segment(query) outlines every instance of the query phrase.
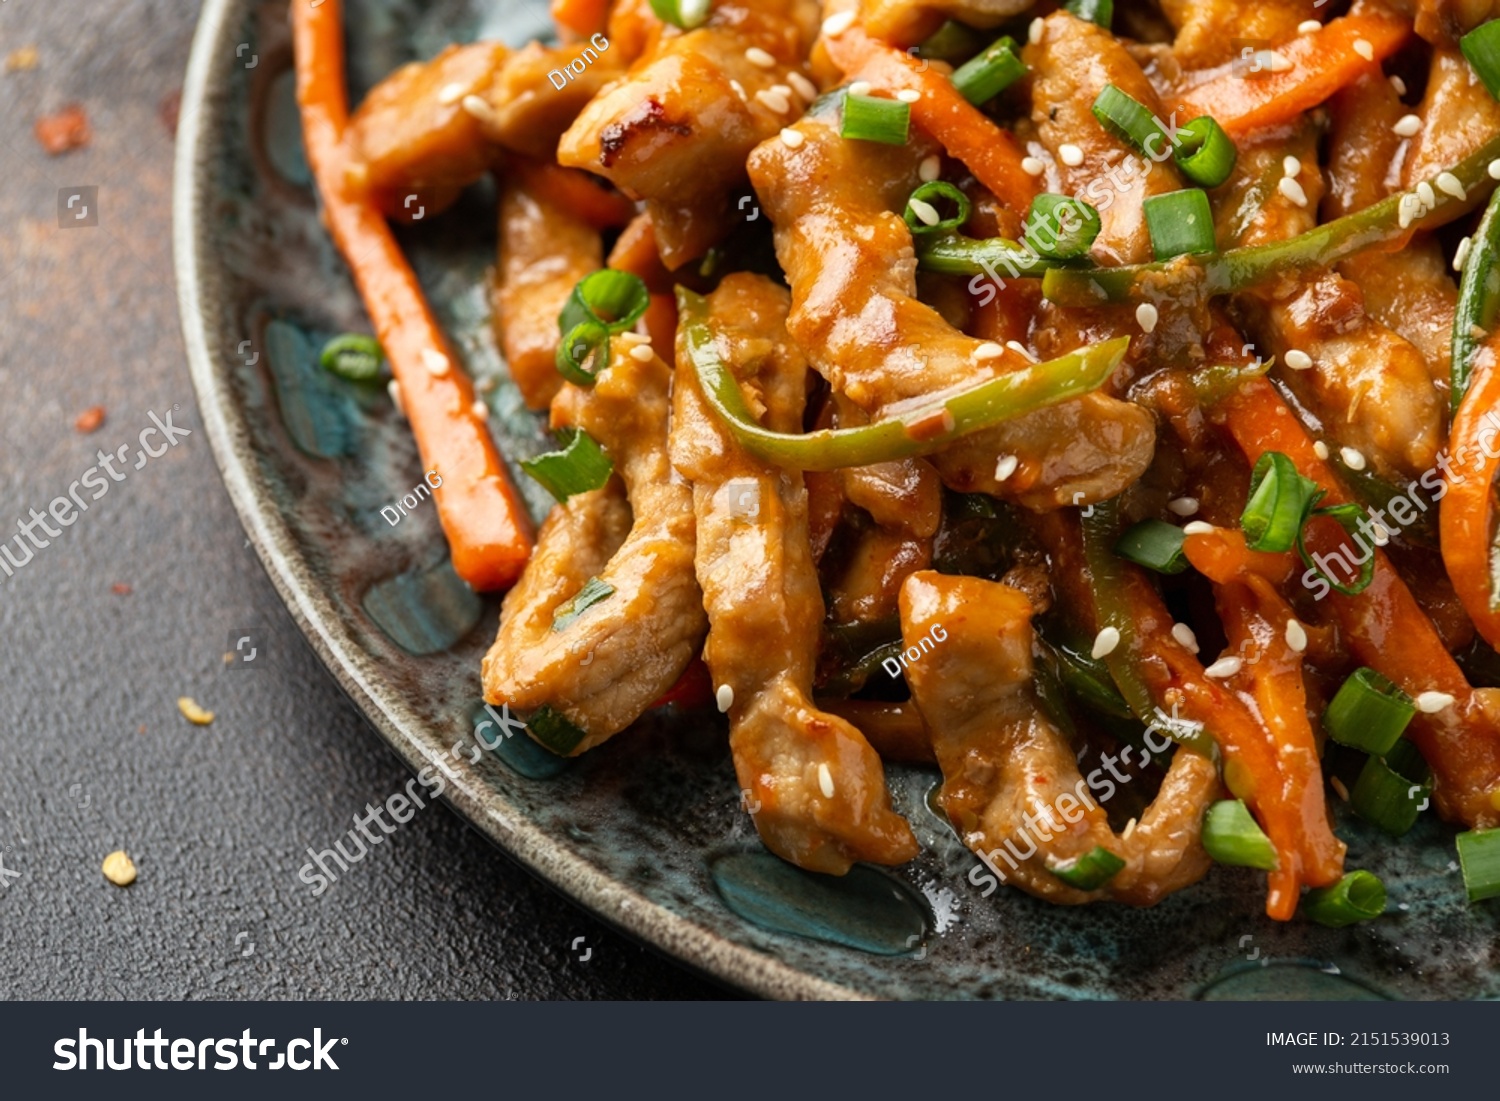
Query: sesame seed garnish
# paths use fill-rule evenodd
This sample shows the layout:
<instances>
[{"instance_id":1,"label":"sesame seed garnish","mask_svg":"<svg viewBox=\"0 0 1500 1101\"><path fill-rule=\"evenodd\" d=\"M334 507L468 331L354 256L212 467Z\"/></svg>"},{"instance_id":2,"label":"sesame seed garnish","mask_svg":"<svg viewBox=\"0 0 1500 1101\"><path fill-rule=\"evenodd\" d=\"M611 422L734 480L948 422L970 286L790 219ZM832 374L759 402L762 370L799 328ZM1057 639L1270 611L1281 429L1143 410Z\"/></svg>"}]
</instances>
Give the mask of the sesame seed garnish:
<instances>
[{"instance_id":1,"label":"sesame seed garnish","mask_svg":"<svg viewBox=\"0 0 1500 1101\"><path fill-rule=\"evenodd\" d=\"M820 790L825 798L832 799L835 794L835 787L831 773L826 763L820 763L818 767L818 779Z\"/></svg>"},{"instance_id":2,"label":"sesame seed garnish","mask_svg":"<svg viewBox=\"0 0 1500 1101\"><path fill-rule=\"evenodd\" d=\"M1028 42L1031 44L1038 44L1041 40L1044 34L1045 28L1045 23L1042 17L1035 17L1029 25L1028 34Z\"/></svg>"},{"instance_id":3,"label":"sesame seed garnish","mask_svg":"<svg viewBox=\"0 0 1500 1101\"><path fill-rule=\"evenodd\" d=\"M773 69L777 63L775 58L765 50L757 46L753 46L746 49L744 56L751 64L763 69Z\"/></svg>"},{"instance_id":4,"label":"sesame seed garnish","mask_svg":"<svg viewBox=\"0 0 1500 1101\"><path fill-rule=\"evenodd\" d=\"M638 362L645 363L650 362L655 356L654 348L648 343L639 343L630 349L629 354L632 359Z\"/></svg>"},{"instance_id":5,"label":"sesame seed garnish","mask_svg":"<svg viewBox=\"0 0 1500 1101\"><path fill-rule=\"evenodd\" d=\"M1309 354L1299 349L1289 349L1284 357L1287 367L1298 371L1310 369L1314 362Z\"/></svg>"},{"instance_id":6,"label":"sesame seed garnish","mask_svg":"<svg viewBox=\"0 0 1500 1101\"><path fill-rule=\"evenodd\" d=\"M1490 161L1487 170L1487 174L1493 179L1500 180L1500 159Z\"/></svg>"},{"instance_id":7,"label":"sesame seed garnish","mask_svg":"<svg viewBox=\"0 0 1500 1101\"><path fill-rule=\"evenodd\" d=\"M1078 145L1070 143L1064 143L1058 148L1059 156L1063 163L1070 167L1076 167L1082 164L1084 159L1084 153Z\"/></svg>"},{"instance_id":8,"label":"sesame seed garnish","mask_svg":"<svg viewBox=\"0 0 1500 1101\"><path fill-rule=\"evenodd\" d=\"M998 460L995 472L995 480L1000 483L1008 480L1019 467L1019 458L1014 455L1004 455Z\"/></svg>"},{"instance_id":9,"label":"sesame seed garnish","mask_svg":"<svg viewBox=\"0 0 1500 1101\"><path fill-rule=\"evenodd\" d=\"M1266 58L1268 71L1272 73L1285 72L1291 70L1294 66L1293 62L1283 54L1273 50L1263 51L1262 55Z\"/></svg>"},{"instance_id":10,"label":"sesame seed garnish","mask_svg":"<svg viewBox=\"0 0 1500 1101\"><path fill-rule=\"evenodd\" d=\"M1367 61L1373 61L1375 54L1373 46L1367 41L1363 39L1357 39L1353 44L1353 48L1356 53Z\"/></svg>"},{"instance_id":11,"label":"sesame seed garnish","mask_svg":"<svg viewBox=\"0 0 1500 1101\"><path fill-rule=\"evenodd\" d=\"M731 88L741 102L748 102L748 96L743 86L738 80L731 78L729 82Z\"/></svg>"},{"instance_id":12,"label":"sesame seed garnish","mask_svg":"<svg viewBox=\"0 0 1500 1101\"><path fill-rule=\"evenodd\" d=\"M1170 511L1179 516L1185 518L1196 514L1200 508L1200 502L1198 498L1184 496L1169 501L1167 506Z\"/></svg>"},{"instance_id":13,"label":"sesame seed garnish","mask_svg":"<svg viewBox=\"0 0 1500 1101\"><path fill-rule=\"evenodd\" d=\"M983 360L1001 358L1004 354L1005 348L996 342L984 342L974 349L973 358L977 360Z\"/></svg>"},{"instance_id":14,"label":"sesame seed garnish","mask_svg":"<svg viewBox=\"0 0 1500 1101\"><path fill-rule=\"evenodd\" d=\"M1351 447L1343 447L1340 451L1341 458L1346 466L1353 470L1358 471L1365 469L1367 464L1364 455L1359 451Z\"/></svg>"},{"instance_id":15,"label":"sesame seed garnish","mask_svg":"<svg viewBox=\"0 0 1500 1101\"><path fill-rule=\"evenodd\" d=\"M1404 137L1413 137L1420 131L1422 124L1420 117L1414 114L1407 114L1398 120L1392 127L1393 131L1398 135Z\"/></svg>"},{"instance_id":16,"label":"sesame seed garnish","mask_svg":"<svg viewBox=\"0 0 1500 1101\"><path fill-rule=\"evenodd\" d=\"M1116 627L1108 626L1099 631L1094 642L1091 653L1094 659L1101 659L1112 653L1118 646L1121 640L1121 633Z\"/></svg>"},{"instance_id":17,"label":"sesame seed garnish","mask_svg":"<svg viewBox=\"0 0 1500 1101\"><path fill-rule=\"evenodd\" d=\"M1243 670L1243 660L1237 656L1232 655L1221 658L1205 669L1205 676L1220 679L1231 677Z\"/></svg>"},{"instance_id":18,"label":"sesame seed garnish","mask_svg":"<svg viewBox=\"0 0 1500 1101\"><path fill-rule=\"evenodd\" d=\"M734 690L728 683L719 686L716 692L716 703L719 713L726 713L733 706L734 698Z\"/></svg>"},{"instance_id":19,"label":"sesame seed garnish","mask_svg":"<svg viewBox=\"0 0 1500 1101\"><path fill-rule=\"evenodd\" d=\"M1393 74L1388 78L1391 86L1399 96L1405 96L1408 90L1405 81L1398 75Z\"/></svg>"},{"instance_id":20,"label":"sesame seed garnish","mask_svg":"<svg viewBox=\"0 0 1500 1101\"><path fill-rule=\"evenodd\" d=\"M438 93L438 102L444 106L450 106L460 101L466 95L464 85L455 82L444 85Z\"/></svg>"},{"instance_id":21,"label":"sesame seed garnish","mask_svg":"<svg viewBox=\"0 0 1500 1101\"><path fill-rule=\"evenodd\" d=\"M1329 448L1325 442L1320 440L1315 442L1313 447L1314 453L1320 460L1326 461L1330 456Z\"/></svg>"},{"instance_id":22,"label":"sesame seed garnish","mask_svg":"<svg viewBox=\"0 0 1500 1101\"><path fill-rule=\"evenodd\" d=\"M938 179L941 172L941 159L938 155L934 154L924 159L919 166L919 178L924 182L932 182Z\"/></svg>"},{"instance_id":23,"label":"sesame seed garnish","mask_svg":"<svg viewBox=\"0 0 1500 1101\"><path fill-rule=\"evenodd\" d=\"M1043 174L1045 170L1045 163L1036 157L1028 156L1022 160L1022 167L1023 171L1032 176L1039 176Z\"/></svg>"},{"instance_id":24,"label":"sesame seed garnish","mask_svg":"<svg viewBox=\"0 0 1500 1101\"><path fill-rule=\"evenodd\" d=\"M1137 818L1131 817L1128 821L1122 833L1121 838L1124 841L1129 841L1137 826Z\"/></svg>"},{"instance_id":25,"label":"sesame seed garnish","mask_svg":"<svg viewBox=\"0 0 1500 1101\"><path fill-rule=\"evenodd\" d=\"M868 81L861 80L851 83L848 89L848 94L859 96L865 96L870 94L873 89L873 85Z\"/></svg>"},{"instance_id":26,"label":"sesame seed garnish","mask_svg":"<svg viewBox=\"0 0 1500 1101\"><path fill-rule=\"evenodd\" d=\"M1455 697L1445 692L1429 690L1418 695L1415 700L1418 710L1427 714L1437 713L1455 704Z\"/></svg>"},{"instance_id":27,"label":"sesame seed garnish","mask_svg":"<svg viewBox=\"0 0 1500 1101\"><path fill-rule=\"evenodd\" d=\"M1472 238L1464 237L1460 242L1457 248L1453 262L1453 268L1455 272L1462 272L1464 268L1472 246Z\"/></svg>"},{"instance_id":28,"label":"sesame seed garnish","mask_svg":"<svg viewBox=\"0 0 1500 1101\"><path fill-rule=\"evenodd\" d=\"M1213 534L1216 530L1213 524L1202 521L1191 521L1182 528L1185 535Z\"/></svg>"},{"instance_id":29,"label":"sesame seed garnish","mask_svg":"<svg viewBox=\"0 0 1500 1101\"><path fill-rule=\"evenodd\" d=\"M1422 213L1435 208L1437 204L1436 193L1431 183L1424 180L1417 184L1416 189L1421 202L1425 208Z\"/></svg>"},{"instance_id":30,"label":"sesame seed garnish","mask_svg":"<svg viewBox=\"0 0 1500 1101\"><path fill-rule=\"evenodd\" d=\"M1390 533L1387 527L1377 520L1372 522L1371 527L1372 537L1376 545L1382 547L1388 545L1391 539Z\"/></svg>"},{"instance_id":31,"label":"sesame seed garnish","mask_svg":"<svg viewBox=\"0 0 1500 1101\"><path fill-rule=\"evenodd\" d=\"M1467 193L1461 181L1452 172L1444 171L1437 176L1434 181L1439 190L1461 201L1467 200Z\"/></svg>"},{"instance_id":32,"label":"sesame seed garnish","mask_svg":"<svg viewBox=\"0 0 1500 1101\"><path fill-rule=\"evenodd\" d=\"M839 13L829 17L822 23L822 31L824 35L831 37L837 37L849 29L855 21L856 13L852 10Z\"/></svg>"},{"instance_id":33,"label":"sesame seed garnish","mask_svg":"<svg viewBox=\"0 0 1500 1101\"><path fill-rule=\"evenodd\" d=\"M1305 191L1299 182L1295 179L1284 176L1278 183L1278 190L1282 196L1299 207L1307 208L1308 200Z\"/></svg>"},{"instance_id":34,"label":"sesame seed garnish","mask_svg":"<svg viewBox=\"0 0 1500 1101\"><path fill-rule=\"evenodd\" d=\"M471 413L476 419L483 420L487 420L489 415L489 407L482 399L475 399L471 406Z\"/></svg>"},{"instance_id":35,"label":"sesame seed garnish","mask_svg":"<svg viewBox=\"0 0 1500 1101\"><path fill-rule=\"evenodd\" d=\"M1398 219L1399 227L1403 229L1408 228L1417 215L1417 211L1420 206L1420 200L1415 194L1407 193L1401 196L1398 206Z\"/></svg>"},{"instance_id":36,"label":"sesame seed garnish","mask_svg":"<svg viewBox=\"0 0 1500 1101\"><path fill-rule=\"evenodd\" d=\"M1284 632L1285 641L1291 650L1298 653L1304 652L1308 644L1308 638L1304 627L1297 619L1289 619L1286 624Z\"/></svg>"},{"instance_id":37,"label":"sesame seed garnish","mask_svg":"<svg viewBox=\"0 0 1500 1101\"><path fill-rule=\"evenodd\" d=\"M791 70L787 75L788 82L802 99L809 101L816 100L819 91L817 85L801 73Z\"/></svg>"},{"instance_id":38,"label":"sesame seed garnish","mask_svg":"<svg viewBox=\"0 0 1500 1101\"><path fill-rule=\"evenodd\" d=\"M1036 358L1032 354L1028 348L1015 339L1006 341L1006 347L1021 356L1032 362L1036 362Z\"/></svg>"},{"instance_id":39,"label":"sesame seed garnish","mask_svg":"<svg viewBox=\"0 0 1500 1101\"><path fill-rule=\"evenodd\" d=\"M1485 341L1488 337L1488 332L1482 327L1476 324L1471 324L1469 328L1469 334L1471 338L1476 341Z\"/></svg>"},{"instance_id":40,"label":"sesame seed garnish","mask_svg":"<svg viewBox=\"0 0 1500 1101\"><path fill-rule=\"evenodd\" d=\"M1159 321L1159 313L1156 307L1149 303L1142 303L1136 308L1135 315L1137 322L1143 331L1148 334L1153 333Z\"/></svg>"},{"instance_id":41,"label":"sesame seed garnish","mask_svg":"<svg viewBox=\"0 0 1500 1101\"><path fill-rule=\"evenodd\" d=\"M927 226L936 226L941 222L942 217L935 207L923 200L911 197L908 201L908 207L917 218Z\"/></svg>"},{"instance_id":42,"label":"sesame seed garnish","mask_svg":"<svg viewBox=\"0 0 1500 1101\"><path fill-rule=\"evenodd\" d=\"M436 377L440 377L446 374L450 367L448 357L442 353L432 349L424 349L422 353L422 360L429 373Z\"/></svg>"},{"instance_id":43,"label":"sesame seed garnish","mask_svg":"<svg viewBox=\"0 0 1500 1101\"><path fill-rule=\"evenodd\" d=\"M1345 784L1336 776L1332 776L1329 781L1330 785L1342 801L1347 802L1350 800L1350 794Z\"/></svg>"},{"instance_id":44,"label":"sesame seed garnish","mask_svg":"<svg viewBox=\"0 0 1500 1101\"><path fill-rule=\"evenodd\" d=\"M476 94L471 94L463 97L461 104L463 110L472 117L483 124L495 126L499 125L499 118L486 99Z\"/></svg>"},{"instance_id":45,"label":"sesame seed garnish","mask_svg":"<svg viewBox=\"0 0 1500 1101\"><path fill-rule=\"evenodd\" d=\"M801 147L805 140L804 135L800 132L794 129L788 128L783 128L780 132L780 138L784 145L792 149L797 149Z\"/></svg>"},{"instance_id":46,"label":"sesame seed garnish","mask_svg":"<svg viewBox=\"0 0 1500 1101\"><path fill-rule=\"evenodd\" d=\"M896 99L907 104L912 104L918 102L921 98L921 93L913 89L902 89L896 93Z\"/></svg>"},{"instance_id":47,"label":"sesame seed garnish","mask_svg":"<svg viewBox=\"0 0 1500 1101\"><path fill-rule=\"evenodd\" d=\"M1299 158L1292 155L1287 155L1283 161L1283 176L1293 178L1300 176L1303 167Z\"/></svg>"},{"instance_id":48,"label":"sesame seed garnish","mask_svg":"<svg viewBox=\"0 0 1500 1101\"><path fill-rule=\"evenodd\" d=\"M1319 32L1322 28L1322 23L1314 18L1303 22L1298 25L1297 30L1299 34L1309 34Z\"/></svg>"},{"instance_id":49,"label":"sesame seed garnish","mask_svg":"<svg viewBox=\"0 0 1500 1101\"><path fill-rule=\"evenodd\" d=\"M1171 637L1182 646L1194 654L1198 653L1200 648L1195 633L1186 623L1175 623L1171 630Z\"/></svg>"},{"instance_id":50,"label":"sesame seed garnish","mask_svg":"<svg viewBox=\"0 0 1500 1101\"><path fill-rule=\"evenodd\" d=\"M398 415L404 417L405 413L401 398L401 390L399 384L395 379L390 379L387 384L387 392L389 397L393 404Z\"/></svg>"},{"instance_id":51,"label":"sesame seed garnish","mask_svg":"<svg viewBox=\"0 0 1500 1101\"><path fill-rule=\"evenodd\" d=\"M792 110L789 93L772 88L758 91L755 96L758 103L770 110L779 114L786 114Z\"/></svg>"}]
</instances>

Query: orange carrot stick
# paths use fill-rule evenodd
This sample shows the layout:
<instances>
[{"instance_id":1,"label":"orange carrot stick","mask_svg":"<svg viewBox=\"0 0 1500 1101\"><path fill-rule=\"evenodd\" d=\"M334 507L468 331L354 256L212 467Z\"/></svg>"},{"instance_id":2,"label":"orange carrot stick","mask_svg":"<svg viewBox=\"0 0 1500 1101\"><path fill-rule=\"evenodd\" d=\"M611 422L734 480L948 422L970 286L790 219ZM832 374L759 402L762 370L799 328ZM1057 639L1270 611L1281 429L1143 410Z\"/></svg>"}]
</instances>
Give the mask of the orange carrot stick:
<instances>
[{"instance_id":1,"label":"orange carrot stick","mask_svg":"<svg viewBox=\"0 0 1500 1101\"><path fill-rule=\"evenodd\" d=\"M1367 72L1379 72L1379 62L1395 52L1411 34L1409 22L1393 14L1376 10L1332 20L1316 33L1299 36L1275 47L1275 53L1291 64L1286 70L1244 74L1238 61L1206 81L1181 93L1176 106L1177 115L1185 120L1209 114L1230 134L1236 137L1258 128L1291 122Z\"/></svg>"},{"instance_id":2,"label":"orange carrot stick","mask_svg":"<svg viewBox=\"0 0 1500 1101\"><path fill-rule=\"evenodd\" d=\"M298 99L308 159L317 182L329 231L349 266L398 384L424 468L443 478L435 497L456 573L480 592L507 587L517 579L531 552L531 521L500 460L483 415L476 413L473 386L463 372L388 224L368 198L349 184L348 107L344 68L341 0L324 0L322 4L294 3L292 9Z\"/></svg>"},{"instance_id":3,"label":"orange carrot stick","mask_svg":"<svg viewBox=\"0 0 1500 1101\"><path fill-rule=\"evenodd\" d=\"M1454 480L1440 506L1440 537L1445 566L1456 592L1478 631L1492 647L1500 647L1500 617L1493 578L1494 482L1500 467L1500 448L1490 458L1496 432L1486 426L1486 418L1500 407L1500 372L1495 365L1500 343L1493 335L1477 356L1469 387L1453 420L1449 448L1457 466L1465 466L1467 456L1483 456L1482 465L1461 482Z\"/></svg>"},{"instance_id":4,"label":"orange carrot stick","mask_svg":"<svg viewBox=\"0 0 1500 1101\"><path fill-rule=\"evenodd\" d=\"M608 0L552 0L551 13L553 20L559 25L581 37L586 38L605 29L610 5Z\"/></svg>"}]
</instances>

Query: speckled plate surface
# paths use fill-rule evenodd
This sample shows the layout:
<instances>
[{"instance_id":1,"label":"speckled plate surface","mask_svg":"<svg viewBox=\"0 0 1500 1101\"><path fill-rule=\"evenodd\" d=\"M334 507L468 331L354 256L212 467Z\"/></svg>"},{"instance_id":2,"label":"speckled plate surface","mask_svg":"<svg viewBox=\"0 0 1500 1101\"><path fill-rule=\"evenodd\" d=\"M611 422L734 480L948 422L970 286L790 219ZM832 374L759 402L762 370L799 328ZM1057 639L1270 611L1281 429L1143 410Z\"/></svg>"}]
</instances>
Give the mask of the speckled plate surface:
<instances>
[{"instance_id":1,"label":"speckled plate surface","mask_svg":"<svg viewBox=\"0 0 1500 1101\"><path fill-rule=\"evenodd\" d=\"M765 854L741 808L718 716L661 714L576 763L562 763L517 737L493 753L478 747L480 659L497 626L498 600L476 598L451 573L430 501L392 526L380 514L422 480L414 446L386 397L331 378L317 368L315 353L329 333L369 328L344 270L318 222L294 112L285 0L208 0L183 95L176 188L176 254L184 329L202 414L228 489L253 541L297 622L344 688L412 768L444 767L451 802L497 844L589 909L692 966L759 995L794 998L1467 998L1500 996L1500 908L1465 904L1450 831L1427 817L1401 844L1388 843L1339 812L1352 866L1371 868L1389 884L1392 910L1378 923L1343 931L1267 922L1256 877L1224 868L1152 910L1049 907L1010 890L994 891L930 802L936 772L893 768L894 802L914 823L924 855L895 873L862 868L842 881L802 874ZM494 253L494 201L481 192L402 236L434 302L474 375L498 381L489 398L503 449L513 460L546 448L540 423L526 414L493 346L482 276ZM481 35L519 42L547 30L545 2L352 0L349 65L356 95L399 63ZM548 503L532 486L534 509Z\"/></svg>"}]
</instances>

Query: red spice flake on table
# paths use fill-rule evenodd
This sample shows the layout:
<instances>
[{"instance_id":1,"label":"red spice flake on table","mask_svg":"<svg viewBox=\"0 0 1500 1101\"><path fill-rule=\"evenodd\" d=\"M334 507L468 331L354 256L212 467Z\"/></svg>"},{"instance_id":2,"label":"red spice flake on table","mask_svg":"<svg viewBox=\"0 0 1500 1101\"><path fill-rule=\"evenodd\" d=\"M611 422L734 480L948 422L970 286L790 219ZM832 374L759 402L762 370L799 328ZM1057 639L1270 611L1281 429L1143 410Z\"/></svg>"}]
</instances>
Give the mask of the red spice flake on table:
<instances>
[{"instance_id":1,"label":"red spice flake on table","mask_svg":"<svg viewBox=\"0 0 1500 1101\"><path fill-rule=\"evenodd\" d=\"M67 106L55 114L39 118L33 127L38 140L49 155L56 156L87 145L91 139L92 133L87 117L82 106L75 103Z\"/></svg>"},{"instance_id":2,"label":"red spice flake on table","mask_svg":"<svg viewBox=\"0 0 1500 1101\"><path fill-rule=\"evenodd\" d=\"M126 583L116 583L112 585L111 590L115 595L124 596L130 595L133 591L131 586Z\"/></svg>"},{"instance_id":3,"label":"red spice flake on table","mask_svg":"<svg viewBox=\"0 0 1500 1101\"><path fill-rule=\"evenodd\" d=\"M106 415L106 410L101 406L93 406L81 413L75 420L74 427L79 433L88 434L93 432L103 425Z\"/></svg>"}]
</instances>

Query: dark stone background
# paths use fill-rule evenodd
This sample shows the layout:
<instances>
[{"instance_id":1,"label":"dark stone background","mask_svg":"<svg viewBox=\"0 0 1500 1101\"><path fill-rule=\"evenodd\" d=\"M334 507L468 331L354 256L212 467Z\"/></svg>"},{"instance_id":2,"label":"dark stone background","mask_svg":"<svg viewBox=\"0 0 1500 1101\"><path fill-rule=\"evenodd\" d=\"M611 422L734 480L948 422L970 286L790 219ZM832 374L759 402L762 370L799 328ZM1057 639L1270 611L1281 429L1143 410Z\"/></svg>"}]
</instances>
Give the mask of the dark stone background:
<instances>
[{"instance_id":1,"label":"dark stone background","mask_svg":"<svg viewBox=\"0 0 1500 1101\"><path fill-rule=\"evenodd\" d=\"M181 343L171 263L171 123L198 9L193 0L6 0L0 16L0 539L82 477L100 448L134 447L153 410L194 433L117 484L11 578L0 575L0 862L0 927L0 997L12 999L602 999L715 997L723 992L600 924L500 854L445 807L421 813L317 899L285 869L292 854L342 838L353 815L399 788L408 776L303 642L242 534L201 429ZM84 105L94 129L89 147L49 158L32 132L35 119L74 101ZM97 225L60 229L58 191L97 186ZM244 627L265 631L265 664L233 669L222 658ZM122 847L137 861L139 881L123 891L102 878L102 857ZM184 694L218 714L212 726L192 727L176 710ZM41 55L35 71L5 71L5 57L33 44ZM105 425L87 436L73 427L78 414L97 404L108 410Z\"/></svg>"}]
</instances>

